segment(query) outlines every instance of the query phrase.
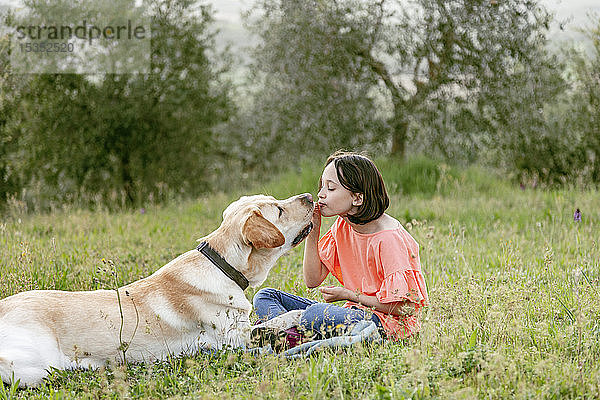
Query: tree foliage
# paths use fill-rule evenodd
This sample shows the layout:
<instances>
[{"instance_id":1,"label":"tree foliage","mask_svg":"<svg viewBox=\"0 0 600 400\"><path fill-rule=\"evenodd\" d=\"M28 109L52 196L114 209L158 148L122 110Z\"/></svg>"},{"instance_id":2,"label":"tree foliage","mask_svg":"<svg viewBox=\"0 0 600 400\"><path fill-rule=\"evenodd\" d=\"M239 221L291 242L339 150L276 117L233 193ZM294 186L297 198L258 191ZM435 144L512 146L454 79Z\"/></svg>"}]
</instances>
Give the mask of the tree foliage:
<instances>
[{"instance_id":1,"label":"tree foliage","mask_svg":"<svg viewBox=\"0 0 600 400\"><path fill-rule=\"evenodd\" d=\"M521 139L520 151L511 150L504 159L509 163L507 167L518 174L522 181L528 180L551 186L568 184L581 186L600 182L600 18L596 17L589 20L595 25L585 31L592 45L591 53L570 48L564 53L565 65L563 71L571 87L537 113L543 120L526 139ZM527 110L528 104L524 101L523 105Z\"/></svg>"},{"instance_id":2,"label":"tree foliage","mask_svg":"<svg viewBox=\"0 0 600 400\"><path fill-rule=\"evenodd\" d=\"M589 18L595 25L587 31L593 46L591 58L580 52L573 57L576 82L575 91L573 98L571 117L571 127L575 133L571 148L575 150L575 156L578 162L575 166L577 177L584 181L600 182L600 16L597 15L595 19Z\"/></svg>"},{"instance_id":3,"label":"tree foliage","mask_svg":"<svg viewBox=\"0 0 600 400\"><path fill-rule=\"evenodd\" d=\"M18 83L12 73L9 57L9 37L4 32L0 30L0 209L7 193L13 193L18 190L19 184L15 176L11 172L11 167L8 161L9 155L14 151L15 145L15 140L13 136L8 133L11 122L9 117L16 109L18 93ZM0 14L0 20L4 23L8 24L11 20L11 14L4 15Z\"/></svg>"}]
</instances>

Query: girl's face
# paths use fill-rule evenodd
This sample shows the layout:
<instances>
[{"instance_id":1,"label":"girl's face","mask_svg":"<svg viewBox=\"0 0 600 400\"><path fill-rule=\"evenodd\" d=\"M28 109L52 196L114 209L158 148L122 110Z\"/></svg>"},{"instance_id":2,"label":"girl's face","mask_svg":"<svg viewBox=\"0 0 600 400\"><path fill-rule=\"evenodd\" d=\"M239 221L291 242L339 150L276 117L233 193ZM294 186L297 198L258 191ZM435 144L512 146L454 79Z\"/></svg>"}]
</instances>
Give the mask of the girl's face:
<instances>
[{"instance_id":1,"label":"girl's face","mask_svg":"<svg viewBox=\"0 0 600 400\"><path fill-rule=\"evenodd\" d=\"M339 181L334 163L332 162L325 167L321 178L322 186L318 194L318 203L320 207L321 215L325 217L329 217L337 215L343 216L354 214L363 201L363 195L360 193L353 193L345 188Z\"/></svg>"}]
</instances>

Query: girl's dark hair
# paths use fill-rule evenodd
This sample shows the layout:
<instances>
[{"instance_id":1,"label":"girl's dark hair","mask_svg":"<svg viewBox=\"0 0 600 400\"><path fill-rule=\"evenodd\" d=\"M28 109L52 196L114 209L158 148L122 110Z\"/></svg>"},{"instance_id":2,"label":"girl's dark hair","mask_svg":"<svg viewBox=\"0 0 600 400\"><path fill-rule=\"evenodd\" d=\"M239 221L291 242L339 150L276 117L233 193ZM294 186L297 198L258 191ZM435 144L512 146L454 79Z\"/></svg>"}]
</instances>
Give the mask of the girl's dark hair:
<instances>
[{"instance_id":1,"label":"girl's dark hair","mask_svg":"<svg viewBox=\"0 0 600 400\"><path fill-rule=\"evenodd\" d=\"M375 165L368 157L355 153L341 151L337 151L328 158L325 167L333 162L337 173L338 178L343 187L354 193L363 193L363 204L360 206L355 214L346 216L349 221L356 224L365 224L380 217L389 206L389 199L382 176ZM319 190L322 186L321 180L319 183Z\"/></svg>"}]
</instances>

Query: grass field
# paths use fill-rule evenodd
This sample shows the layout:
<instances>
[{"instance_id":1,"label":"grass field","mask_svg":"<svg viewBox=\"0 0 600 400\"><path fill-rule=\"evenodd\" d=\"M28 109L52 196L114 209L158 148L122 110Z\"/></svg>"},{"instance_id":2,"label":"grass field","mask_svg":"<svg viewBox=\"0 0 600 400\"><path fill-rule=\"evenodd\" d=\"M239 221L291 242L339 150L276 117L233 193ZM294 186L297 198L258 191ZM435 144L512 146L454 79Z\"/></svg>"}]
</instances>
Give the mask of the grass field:
<instances>
[{"instance_id":1,"label":"grass field","mask_svg":"<svg viewBox=\"0 0 600 400\"><path fill-rule=\"evenodd\" d=\"M257 357L235 352L189 358L175 358L158 364L107 368L95 371L55 372L39 389L17 390L6 385L0 392L0 398L231 398L308 399L545 398L600 398L600 354L599 249L600 195L599 191L521 189L491 172L478 168L458 169L424 159L415 159L402 166L390 160L378 160L391 195L389 214L399 219L421 245L421 259L432 304L423 315L423 329L419 336L405 342L353 348L339 353L325 352L308 359L287 361L271 356ZM118 213L69 209L47 215L26 215L15 202L0 224L0 298L31 289L82 290L111 287L110 277L101 271L103 258L113 260L118 269L118 281L123 284L148 275L179 254L196 246L196 239L212 231L219 225L223 208L242 193L227 192L191 201ZM269 193L281 198L308 190L314 194L321 163L305 163L301 169L285 172L271 182L255 186L244 193ZM265 284L319 300L318 291L305 288L301 277L302 245L278 261ZM573 213L577 206L582 212L582 222L574 222ZM247 295L250 300L256 290L248 289ZM325 221L324 231L332 221Z\"/></svg>"}]
</instances>

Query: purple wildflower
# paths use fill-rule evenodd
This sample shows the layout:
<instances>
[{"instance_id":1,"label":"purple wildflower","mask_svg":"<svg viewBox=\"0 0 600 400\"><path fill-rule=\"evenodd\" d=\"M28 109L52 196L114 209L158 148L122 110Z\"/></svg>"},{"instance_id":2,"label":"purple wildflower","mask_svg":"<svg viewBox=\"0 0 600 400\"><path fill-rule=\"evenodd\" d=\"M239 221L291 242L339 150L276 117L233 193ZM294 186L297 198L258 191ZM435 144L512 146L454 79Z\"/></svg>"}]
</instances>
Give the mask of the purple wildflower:
<instances>
[{"instance_id":1,"label":"purple wildflower","mask_svg":"<svg viewBox=\"0 0 600 400\"><path fill-rule=\"evenodd\" d=\"M573 216L575 222L581 222L581 212L579 208L577 208Z\"/></svg>"},{"instance_id":2,"label":"purple wildflower","mask_svg":"<svg viewBox=\"0 0 600 400\"><path fill-rule=\"evenodd\" d=\"M140 211L141 214L145 214L146 212L145 208L141 208Z\"/></svg>"}]
</instances>

